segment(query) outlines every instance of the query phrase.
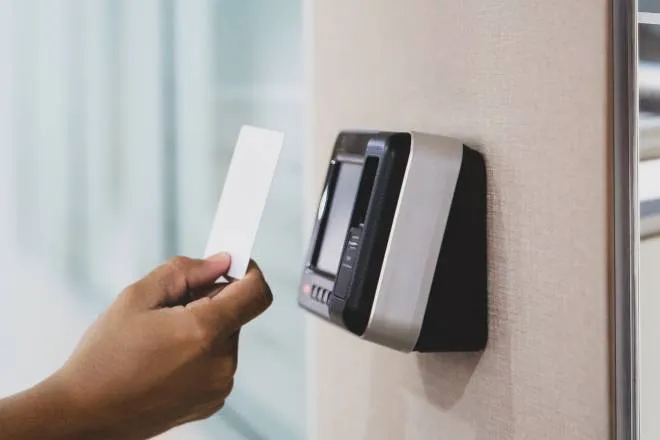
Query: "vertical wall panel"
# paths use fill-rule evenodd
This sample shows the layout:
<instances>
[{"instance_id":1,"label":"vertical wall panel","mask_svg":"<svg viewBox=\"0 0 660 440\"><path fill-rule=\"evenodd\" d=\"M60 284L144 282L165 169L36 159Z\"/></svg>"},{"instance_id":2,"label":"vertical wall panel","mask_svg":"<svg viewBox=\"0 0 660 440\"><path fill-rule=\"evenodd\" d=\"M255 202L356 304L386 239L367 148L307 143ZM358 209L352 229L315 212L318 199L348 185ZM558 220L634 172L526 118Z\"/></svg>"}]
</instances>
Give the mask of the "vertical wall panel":
<instances>
[{"instance_id":1,"label":"vertical wall panel","mask_svg":"<svg viewBox=\"0 0 660 440\"><path fill-rule=\"evenodd\" d=\"M86 241L78 245L84 249L87 275L94 285L97 281L109 275L105 274L108 257L117 241L115 224L117 213L113 210L112 165L114 132L113 121L113 95L117 92L113 88L113 75L116 67L113 63L112 54L112 10L109 0L89 0L81 3L81 24L83 36L80 55L83 80L79 88L83 91L82 107L85 111L80 111L79 129L85 154L84 158L85 162L84 168L86 189L85 210L87 233ZM107 286L111 290L120 286Z\"/></svg>"},{"instance_id":2,"label":"vertical wall panel","mask_svg":"<svg viewBox=\"0 0 660 440\"><path fill-rule=\"evenodd\" d=\"M0 202L3 206L14 207L16 202L15 191L15 167L16 155L14 143L15 137L14 99L14 68L13 64L14 56L14 24L15 18L13 5L10 0L0 0ZM16 213L12 210L6 209L7 214L0 217L0 245L4 247L13 243L16 230Z\"/></svg>"},{"instance_id":3,"label":"vertical wall panel","mask_svg":"<svg viewBox=\"0 0 660 440\"><path fill-rule=\"evenodd\" d=\"M116 149L118 162L122 167L119 171L120 180L116 184L125 203L123 207L126 213L127 243L125 258L133 262L124 266L133 268L135 277L139 277L146 270L162 262L165 257L165 238L163 217L164 213L165 195L163 191L164 167L163 84L162 9L161 0L128 1L121 0L121 21L119 50L120 56L120 85L119 89L120 105L120 141Z\"/></svg>"},{"instance_id":4,"label":"vertical wall panel","mask_svg":"<svg viewBox=\"0 0 660 440\"><path fill-rule=\"evenodd\" d=\"M34 124L31 128L34 134L31 154L34 191L36 212L33 220L37 224L33 232L39 247L46 251L47 258L60 269L67 269L70 255L69 243L71 238L68 224L71 200L69 196L70 184L68 177L72 171L72 164L70 160L72 152L70 130L72 102L70 92L69 76L71 72L73 52L70 42L69 34L72 24L72 17L65 0L37 1L32 11L35 22L34 83L28 86L34 90L33 100ZM22 49L26 50L25 56L29 58L31 47L26 45Z\"/></svg>"},{"instance_id":5,"label":"vertical wall panel","mask_svg":"<svg viewBox=\"0 0 660 440\"><path fill-rule=\"evenodd\" d=\"M214 132L219 119L225 116L215 114L213 68L216 54L213 31L213 21L214 5L212 0L175 0L174 5L174 70L176 109L176 141L178 149L176 160L178 183L178 208L176 214L179 227L179 252L186 255L201 255L214 213L217 202L218 176L218 168L213 160L216 147Z\"/></svg>"}]
</instances>

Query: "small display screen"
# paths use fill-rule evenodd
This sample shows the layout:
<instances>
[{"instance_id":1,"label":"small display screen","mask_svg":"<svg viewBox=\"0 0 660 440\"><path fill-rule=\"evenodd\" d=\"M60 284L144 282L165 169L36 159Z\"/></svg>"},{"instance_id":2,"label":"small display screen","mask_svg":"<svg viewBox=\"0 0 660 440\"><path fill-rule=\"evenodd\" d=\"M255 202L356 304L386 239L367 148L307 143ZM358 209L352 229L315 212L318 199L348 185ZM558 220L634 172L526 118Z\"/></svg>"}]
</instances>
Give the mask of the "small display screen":
<instances>
[{"instance_id":1,"label":"small display screen","mask_svg":"<svg viewBox=\"0 0 660 440\"><path fill-rule=\"evenodd\" d=\"M345 162L341 162L339 166L332 198L329 202L330 206L327 215L325 231L315 266L320 270L329 274L336 275L339 266L347 232L349 227L352 212L361 177L362 165Z\"/></svg>"}]
</instances>

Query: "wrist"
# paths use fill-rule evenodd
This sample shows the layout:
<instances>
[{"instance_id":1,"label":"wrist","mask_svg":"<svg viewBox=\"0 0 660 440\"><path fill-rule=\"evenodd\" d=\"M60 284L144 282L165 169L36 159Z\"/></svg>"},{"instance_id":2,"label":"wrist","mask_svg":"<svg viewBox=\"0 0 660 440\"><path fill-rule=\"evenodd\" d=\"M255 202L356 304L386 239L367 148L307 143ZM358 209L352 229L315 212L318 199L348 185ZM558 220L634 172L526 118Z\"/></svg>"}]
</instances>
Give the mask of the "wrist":
<instances>
[{"instance_id":1,"label":"wrist","mask_svg":"<svg viewBox=\"0 0 660 440\"><path fill-rule=\"evenodd\" d=\"M49 419L54 428L51 432L61 433L61 438L76 439L90 438L89 434L96 430L95 426L99 422L88 412L88 407L85 403L63 379L56 374L34 387L31 391L35 394L35 398L42 402L39 407L43 414L44 418ZM60 435L53 438L59 439Z\"/></svg>"},{"instance_id":2,"label":"wrist","mask_svg":"<svg viewBox=\"0 0 660 440\"><path fill-rule=\"evenodd\" d=\"M50 378L30 388L0 401L0 437L20 439L41 438L52 440L84 438L84 434L89 430L89 420L81 415L74 401L55 378Z\"/></svg>"},{"instance_id":3,"label":"wrist","mask_svg":"<svg viewBox=\"0 0 660 440\"><path fill-rule=\"evenodd\" d=\"M27 390L0 401L0 437L4 438L25 439L39 438L51 440L65 439L70 440L98 438L98 423L57 376L53 376Z\"/></svg>"}]
</instances>

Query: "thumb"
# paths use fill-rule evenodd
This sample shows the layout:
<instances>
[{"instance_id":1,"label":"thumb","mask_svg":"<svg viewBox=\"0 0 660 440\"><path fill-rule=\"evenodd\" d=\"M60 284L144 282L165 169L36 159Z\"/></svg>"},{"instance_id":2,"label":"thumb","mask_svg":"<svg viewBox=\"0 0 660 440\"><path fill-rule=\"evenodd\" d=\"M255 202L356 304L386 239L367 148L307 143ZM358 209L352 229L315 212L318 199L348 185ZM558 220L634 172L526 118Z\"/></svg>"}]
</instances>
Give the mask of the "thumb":
<instances>
[{"instance_id":1,"label":"thumb","mask_svg":"<svg viewBox=\"0 0 660 440\"><path fill-rule=\"evenodd\" d=\"M272 304L272 294L258 267L252 261L245 277L229 284L219 293L211 298L204 298L190 303L186 306L194 313L201 324L210 334L220 337L229 335L261 314Z\"/></svg>"},{"instance_id":2,"label":"thumb","mask_svg":"<svg viewBox=\"0 0 660 440\"><path fill-rule=\"evenodd\" d=\"M187 295L190 295L191 290L212 284L220 277L226 274L230 267L231 259L229 255L222 253L203 260L184 257L175 257L154 270L127 290L132 302L139 307L149 309L175 304Z\"/></svg>"}]
</instances>

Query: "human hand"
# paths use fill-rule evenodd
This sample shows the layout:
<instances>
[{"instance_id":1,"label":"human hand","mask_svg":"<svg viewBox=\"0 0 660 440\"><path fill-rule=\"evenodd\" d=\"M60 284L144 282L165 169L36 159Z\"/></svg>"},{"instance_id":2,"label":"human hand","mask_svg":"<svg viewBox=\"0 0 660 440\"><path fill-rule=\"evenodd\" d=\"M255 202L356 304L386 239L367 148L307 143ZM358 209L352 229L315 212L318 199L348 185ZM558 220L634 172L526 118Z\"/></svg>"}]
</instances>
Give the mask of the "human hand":
<instances>
[{"instance_id":1,"label":"human hand","mask_svg":"<svg viewBox=\"0 0 660 440\"><path fill-rule=\"evenodd\" d=\"M65 391L81 416L89 419L91 429L86 438L121 439L146 439L187 422L207 418L221 409L232 388L237 364L238 335L240 328L266 310L272 301L272 296L260 270L252 263L245 278L226 285L213 285L214 281L227 272L230 264L230 257L221 255L205 260L197 260L179 257L158 268L144 278L125 289L110 307L90 328L67 363L50 379L51 383ZM171 305L183 302L190 291L198 295L185 305Z\"/></svg>"}]
</instances>

